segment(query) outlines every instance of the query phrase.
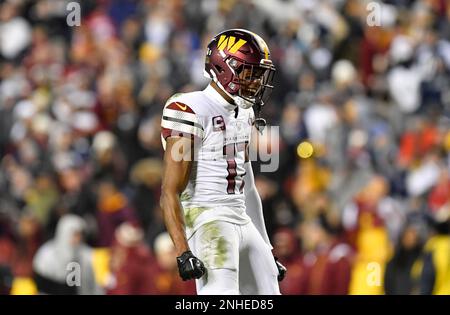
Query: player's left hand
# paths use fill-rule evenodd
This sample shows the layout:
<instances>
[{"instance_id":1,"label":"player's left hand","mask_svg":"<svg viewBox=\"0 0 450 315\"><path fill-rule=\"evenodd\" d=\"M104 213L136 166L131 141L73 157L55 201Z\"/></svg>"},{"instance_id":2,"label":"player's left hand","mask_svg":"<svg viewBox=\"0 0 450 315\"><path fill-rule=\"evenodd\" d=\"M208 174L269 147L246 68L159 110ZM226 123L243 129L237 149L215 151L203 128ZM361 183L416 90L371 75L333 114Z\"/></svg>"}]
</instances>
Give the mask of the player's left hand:
<instances>
[{"instance_id":1,"label":"player's left hand","mask_svg":"<svg viewBox=\"0 0 450 315\"><path fill-rule=\"evenodd\" d=\"M285 277L287 270L287 268L279 262L277 257L274 257L278 270L279 274L278 275L278 281L282 281Z\"/></svg>"}]
</instances>

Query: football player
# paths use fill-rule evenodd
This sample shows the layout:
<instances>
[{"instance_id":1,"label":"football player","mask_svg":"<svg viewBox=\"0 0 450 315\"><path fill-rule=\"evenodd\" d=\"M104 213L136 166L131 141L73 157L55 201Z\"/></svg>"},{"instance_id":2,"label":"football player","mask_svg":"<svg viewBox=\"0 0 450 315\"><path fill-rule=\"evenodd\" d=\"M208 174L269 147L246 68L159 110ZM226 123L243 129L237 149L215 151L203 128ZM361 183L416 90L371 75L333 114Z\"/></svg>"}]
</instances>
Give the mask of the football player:
<instances>
[{"instance_id":1,"label":"football player","mask_svg":"<svg viewBox=\"0 0 450 315\"><path fill-rule=\"evenodd\" d=\"M261 201L255 186L252 168L248 152L252 125L261 128L265 122L256 116L270 93L275 68L271 60L268 46L260 36L244 29L232 29L223 32L214 37L208 46L205 64L205 75L212 80L205 90L190 93L176 94L169 99L164 107L161 125L163 146L165 150L161 202L166 226L176 248L179 273L183 280L196 279L197 294L280 294L278 282L283 279L286 270L272 254L272 247L265 227Z\"/></svg>"}]
</instances>

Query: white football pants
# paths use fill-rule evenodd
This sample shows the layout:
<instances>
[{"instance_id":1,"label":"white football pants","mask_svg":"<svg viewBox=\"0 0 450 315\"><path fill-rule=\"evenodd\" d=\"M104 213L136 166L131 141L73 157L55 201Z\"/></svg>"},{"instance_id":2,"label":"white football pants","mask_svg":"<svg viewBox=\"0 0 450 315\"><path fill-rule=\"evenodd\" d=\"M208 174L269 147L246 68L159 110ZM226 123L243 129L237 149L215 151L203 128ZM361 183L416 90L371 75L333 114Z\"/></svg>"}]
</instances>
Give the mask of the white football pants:
<instances>
[{"instance_id":1,"label":"white football pants","mask_svg":"<svg viewBox=\"0 0 450 315\"><path fill-rule=\"evenodd\" d=\"M189 240L189 245L193 254L202 261L207 269L207 274L200 279L196 280L197 294L202 295L236 295L240 294L251 295L279 295L280 291L277 279L278 271L270 247L264 240L252 222L242 225L221 221L214 221L200 226Z\"/></svg>"}]
</instances>

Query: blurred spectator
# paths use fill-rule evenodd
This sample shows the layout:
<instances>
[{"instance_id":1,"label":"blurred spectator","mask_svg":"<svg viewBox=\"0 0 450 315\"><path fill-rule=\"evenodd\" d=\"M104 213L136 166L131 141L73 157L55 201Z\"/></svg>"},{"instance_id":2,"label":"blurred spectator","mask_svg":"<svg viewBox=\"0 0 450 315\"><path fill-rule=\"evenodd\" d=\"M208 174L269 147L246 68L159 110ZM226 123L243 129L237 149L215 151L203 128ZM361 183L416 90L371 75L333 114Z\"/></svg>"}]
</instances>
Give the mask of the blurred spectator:
<instances>
[{"instance_id":1,"label":"blurred spectator","mask_svg":"<svg viewBox=\"0 0 450 315\"><path fill-rule=\"evenodd\" d=\"M380 270L380 274L375 277L381 277L384 271L384 267L389 256L392 245L390 242L387 217L391 217L400 223L393 221L397 227L401 223L402 217L395 214L397 209L390 204L386 196L388 188L386 180L381 176L376 175L370 178L366 185L362 187L359 193L355 196L354 201L346 206L343 212L343 225L346 231L346 237L352 246L356 251L355 263L352 273L352 279L350 287L350 293L357 292L367 292L366 294L382 293L382 278L376 279L372 284L367 281L372 268L366 268L371 264Z\"/></svg>"},{"instance_id":2,"label":"blurred spectator","mask_svg":"<svg viewBox=\"0 0 450 315\"><path fill-rule=\"evenodd\" d=\"M349 293L350 280L353 261L353 252L350 246L339 240L337 230L339 226L334 226L328 222L328 219L321 215L318 220L308 221L304 222L301 226L301 232L303 245L305 252L303 260L307 277L306 294L312 294L343 295Z\"/></svg>"},{"instance_id":3,"label":"blurred spectator","mask_svg":"<svg viewBox=\"0 0 450 315\"><path fill-rule=\"evenodd\" d=\"M153 294L180 295L192 295L196 293L195 285L195 281L182 281L179 276L176 258L175 248L171 239L168 233L164 231L164 233L159 234L155 240L154 247L157 265L153 277L154 284L156 290Z\"/></svg>"},{"instance_id":4,"label":"blurred spectator","mask_svg":"<svg viewBox=\"0 0 450 315\"><path fill-rule=\"evenodd\" d=\"M2 265L0 265L0 295L9 295L12 287L13 277L13 275L9 267Z\"/></svg>"},{"instance_id":5,"label":"blurred spectator","mask_svg":"<svg viewBox=\"0 0 450 315\"><path fill-rule=\"evenodd\" d=\"M436 213L440 211L442 207L444 207L450 203L450 178L449 174L450 170L446 169L442 167L440 171L440 175L438 180L435 186L430 192L428 200L428 206L432 213Z\"/></svg>"},{"instance_id":6,"label":"blurred spectator","mask_svg":"<svg viewBox=\"0 0 450 315\"><path fill-rule=\"evenodd\" d=\"M134 213L129 204L128 198L122 193L118 189L112 181L106 180L99 183L97 195L98 193L97 210L98 208L97 218L99 233L98 240L98 245L104 247L104 246L109 247L112 243L114 239L114 232L120 224L126 221L131 221L135 220Z\"/></svg>"},{"instance_id":7,"label":"blurred spectator","mask_svg":"<svg viewBox=\"0 0 450 315\"><path fill-rule=\"evenodd\" d=\"M13 232L11 221L9 218L0 212L0 264L12 267L13 265L13 261L15 253L14 235Z\"/></svg>"},{"instance_id":8,"label":"blurred spectator","mask_svg":"<svg viewBox=\"0 0 450 315\"><path fill-rule=\"evenodd\" d=\"M19 14L19 4L15 3L12 1L6 1L1 4L0 11L0 54L3 58L13 60L21 53L25 50L30 43L31 37L31 30L29 22Z\"/></svg>"},{"instance_id":9,"label":"blurred spectator","mask_svg":"<svg viewBox=\"0 0 450 315\"><path fill-rule=\"evenodd\" d=\"M420 278L420 294L430 295L431 294L446 295L450 294L450 252L448 249L450 245L450 208L448 204L440 213L433 217L431 217L431 223L433 227L433 234L425 245L422 270Z\"/></svg>"},{"instance_id":10,"label":"blurred spectator","mask_svg":"<svg viewBox=\"0 0 450 315\"><path fill-rule=\"evenodd\" d=\"M42 231L38 221L31 213L24 213L20 219L18 225L15 260L13 265L14 267L14 277L32 278L33 274L33 259L40 246L42 239Z\"/></svg>"},{"instance_id":11,"label":"blurred spectator","mask_svg":"<svg viewBox=\"0 0 450 315\"><path fill-rule=\"evenodd\" d=\"M133 203L136 208L136 214L140 222L145 229L147 235L156 233L158 234L162 231L157 231L157 227L151 227L149 225L158 221L157 217L159 213L158 204L159 206L159 200L162 169L162 162L158 159L144 159L135 163L130 175L130 180L135 188L135 194L133 199ZM151 242L147 244L154 244Z\"/></svg>"},{"instance_id":12,"label":"blurred spectator","mask_svg":"<svg viewBox=\"0 0 450 315\"><path fill-rule=\"evenodd\" d=\"M384 278L384 286L385 294L390 295L408 295L417 293L418 284L413 273L413 267L417 262L421 255L422 247L423 245L421 239L420 231L421 227L416 224L408 223L401 234L392 258L387 264Z\"/></svg>"},{"instance_id":13,"label":"blurred spectator","mask_svg":"<svg viewBox=\"0 0 450 315\"><path fill-rule=\"evenodd\" d=\"M85 228L85 222L80 218L74 215L65 215L59 220L55 236L56 237L43 244L36 254L33 264L35 274L34 278L39 292L43 294L97 294L102 293L96 283L92 266L92 252L90 248L83 243L83 232ZM78 278L80 285L69 285L68 280L71 269L74 273L73 277ZM78 268L69 269L71 263L78 264ZM75 278L71 280L77 281Z\"/></svg>"},{"instance_id":14,"label":"blurred spectator","mask_svg":"<svg viewBox=\"0 0 450 315\"><path fill-rule=\"evenodd\" d=\"M27 192L25 198L29 212L33 213L34 216L36 216L42 226L46 226L48 222L51 215L51 211L54 211L59 196L57 188L55 184L54 180L50 174L44 174L46 173L36 176L34 184Z\"/></svg>"},{"instance_id":15,"label":"blurred spectator","mask_svg":"<svg viewBox=\"0 0 450 315\"><path fill-rule=\"evenodd\" d=\"M128 222L124 222L115 231L115 241L112 246L111 253L110 270L111 274L107 288L107 294L114 295L118 294L123 295L132 295L153 294L155 291L153 280L155 276L154 271L154 259L150 252L149 248L143 243L143 229Z\"/></svg>"},{"instance_id":16,"label":"blurred spectator","mask_svg":"<svg viewBox=\"0 0 450 315\"><path fill-rule=\"evenodd\" d=\"M283 228L276 231L273 236L273 244L274 248L273 250L274 254L289 271L289 277L286 277L280 284L280 292L285 295L294 295L305 294L307 285L306 281L307 277L305 267L303 263L298 242L294 231L287 228Z\"/></svg>"},{"instance_id":17,"label":"blurred spectator","mask_svg":"<svg viewBox=\"0 0 450 315\"><path fill-rule=\"evenodd\" d=\"M413 64L414 45L411 39L405 36L398 36L391 42L390 57L393 67L389 73L387 78L389 86L389 90L393 98L396 102L402 112L410 113L415 111L419 108L420 102L420 92L419 88L423 78L423 75L418 67Z\"/></svg>"}]
</instances>

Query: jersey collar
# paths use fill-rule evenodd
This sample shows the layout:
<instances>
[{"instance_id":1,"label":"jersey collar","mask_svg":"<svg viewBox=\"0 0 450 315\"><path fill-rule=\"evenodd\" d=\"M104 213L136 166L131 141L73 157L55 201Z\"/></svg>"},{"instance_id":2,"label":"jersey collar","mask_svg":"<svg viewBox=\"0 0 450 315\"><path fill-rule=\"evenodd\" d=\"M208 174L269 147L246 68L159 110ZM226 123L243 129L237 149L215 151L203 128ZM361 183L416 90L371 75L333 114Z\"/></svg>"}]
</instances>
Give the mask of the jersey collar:
<instances>
[{"instance_id":1,"label":"jersey collar","mask_svg":"<svg viewBox=\"0 0 450 315\"><path fill-rule=\"evenodd\" d=\"M208 85L205 89L204 91L206 94L208 96L217 103L221 105L230 111L235 110L236 106L236 105L229 103L226 99L222 97L222 95L218 92L210 85Z\"/></svg>"}]
</instances>

